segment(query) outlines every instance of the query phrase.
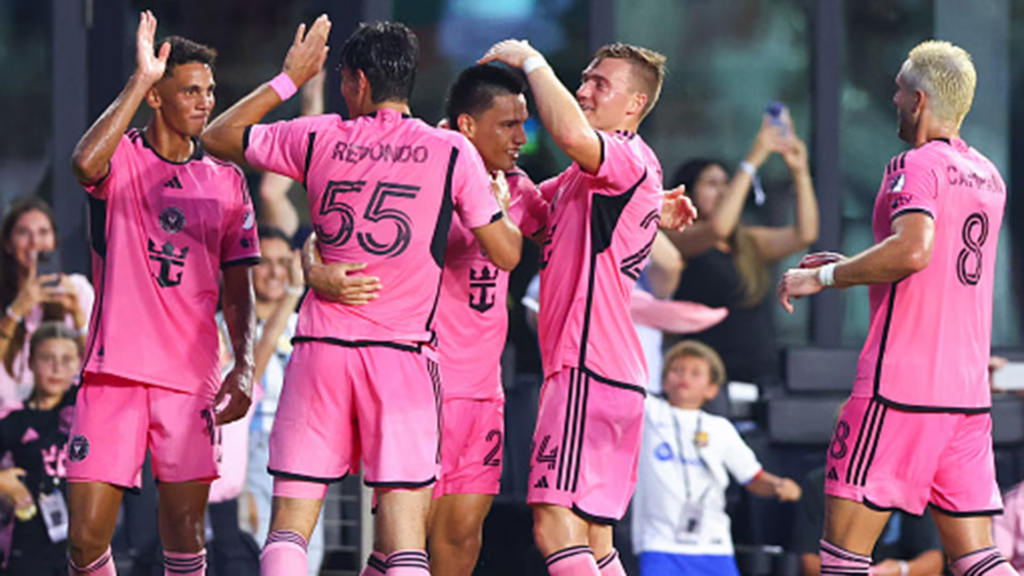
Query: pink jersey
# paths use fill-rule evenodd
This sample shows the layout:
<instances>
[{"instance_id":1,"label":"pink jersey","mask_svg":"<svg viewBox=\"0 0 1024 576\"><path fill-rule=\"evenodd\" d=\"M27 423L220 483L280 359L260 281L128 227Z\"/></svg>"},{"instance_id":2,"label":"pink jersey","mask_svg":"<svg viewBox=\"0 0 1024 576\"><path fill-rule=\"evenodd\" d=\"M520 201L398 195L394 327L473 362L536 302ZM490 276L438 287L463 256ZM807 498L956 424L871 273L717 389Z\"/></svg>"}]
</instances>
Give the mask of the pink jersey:
<instances>
[{"instance_id":1,"label":"pink jersey","mask_svg":"<svg viewBox=\"0 0 1024 576\"><path fill-rule=\"evenodd\" d=\"M991 403L987 368L990 349L997 244L1006 198L1006 187L997 169L989 160L961 140L935 140L891 159L875 203L873 225L876 243L892 235L891 223L899 216L913 212L927 213L935 221L935 235L930 262L925 269L895 283L870 285L870 330L861 355L853 394L860 396L873 396L891 407L957 412L986 411Z\"/></svg>"},{"instance_id":2,"label":"pink jersey","mask_svg":"<svg viewBox=\"0 0 1024 576\"><path fill-rule=\"evenodd\" d=\"M467 139L456 131L433 128L420 120L386 109L346 122L336 115L311 116L267 125L254 125L246 131L246 158L255 168L271 171L296 179L306 186L320 252L325 262L366 262L369 266L361 273L379 277L383 286L380 298L362 306L346 306L321 300L311 291L301 307L296 333L299 340L316 339L338 343L375 342L414 344L432 341L444 258L453 211L458 213L464 226L471 229L496 221L502 214L490 190L490 183L480 156Z\"/></svg>"},{"instance_id":3,"label":"pink jersey","mask_svg":"<svg viewBox=\"0 0 1024 576\"><path fill-rule=\"evenodd\" d=\"M500 358L506 340L508 321L507 298L509 274L497 268L485 256L471 230L454 221L448 239L438 319L439 357L445 385L445 398L488 400L501 397ZM535 185L523 171L517 169L506 174L510 195L509 216L527 236L542 230L547 217L547 207Z\"/></svg>"},{"instance_id":4,"label":"pink jersey","mask_svg":"<svg viewBox=\"0 0 1024 576\"><path fill-rule=\"evenodd\" d=\"M621 131L613 134L598 132L603 147L601 167L596 175L587 174L576 164L542 186L542 192L551 202L547 239L542 248L539 329L539 337L545 376L550 377L566 367L577 367L600 379L643 389L647 381L647 372L642 348L629 313L633 288L648 259L658 226L662 197L662 170L657 157L638 135Z\"/></svg>"},{"instance_id":5,"label":"pink jersey","mask_svg":"<svg viewBox=\"0 0 1024 576\"><path fill-rule=\"evenodd\" d=\"M131 129L122 138L110 162L110 172L100 183L86 187L90 194L90 218L94 281L97 294L86 352L85 371L111 375L198 395L213 395L220 385L219 346L215 315L220 294L219 281L221 269L233 265L252 265L260 260L255 216L244 176L237 166L205 155L196 140L194 156L181 164L161 158L146 140L142 131Z\"/></svg>"}]
</instances>

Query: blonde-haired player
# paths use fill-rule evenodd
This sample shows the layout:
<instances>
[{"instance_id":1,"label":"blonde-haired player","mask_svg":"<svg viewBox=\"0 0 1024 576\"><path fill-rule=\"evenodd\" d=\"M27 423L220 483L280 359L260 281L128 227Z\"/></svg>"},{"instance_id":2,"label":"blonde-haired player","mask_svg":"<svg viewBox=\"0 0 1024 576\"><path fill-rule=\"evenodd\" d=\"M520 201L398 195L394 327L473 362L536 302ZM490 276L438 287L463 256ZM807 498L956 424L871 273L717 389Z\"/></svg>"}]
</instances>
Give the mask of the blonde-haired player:
<instances>
[{"instance_id":1,"label":"blonde-haired player","mask_svg":"<svg viewBox=\"0 0 1024 576\"><path fill-rule=\"evenodd\" d=\"M913 48L896 79L897 90L893 100L897 109L900 138L914 147L889 161L875 204L873 222L876 245L851 258L829 253L813 254L785 274L779 286L779 301L792 312L792 299L813 294L827 287L840 288L861 284L870 285L871 322L850 400L842 410L829 450L826 471L826 515L821 550L822 574L868 574L871 551L893 509L921 515L929 505L955 576L1017 574L993 546L990 516L1001 512L1002 502L995 478L987 365L990 345L996 248L1006 197L1005 184L994 164L960 138L959 128L972 103L977 77L968 52L947 42L928 41Z\"/></svg>"}]
</instances>

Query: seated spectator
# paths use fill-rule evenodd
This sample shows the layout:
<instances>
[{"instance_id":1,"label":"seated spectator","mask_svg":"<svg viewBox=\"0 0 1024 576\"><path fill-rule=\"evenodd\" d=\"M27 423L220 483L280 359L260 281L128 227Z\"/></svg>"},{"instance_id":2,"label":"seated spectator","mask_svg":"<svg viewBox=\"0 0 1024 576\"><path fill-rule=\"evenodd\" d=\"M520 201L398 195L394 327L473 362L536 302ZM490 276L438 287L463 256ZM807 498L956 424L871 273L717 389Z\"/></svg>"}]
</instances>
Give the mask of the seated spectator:
<instances>
[{"instance_id":1,"label":"seated spectator","mask_svg":"<svg viewBox=\"0 0 1024 576\"><path fill-rule=\"evenodd\" d=\"M1013 567L1019 573L1024 571L1024 481L1010 489L1003 497L1003 514L993 516L993 537L995 545L1001 554Z\"/></svg>"},{"instance_id":2,"label":"seated spectator","mask_svg":"<svg viewBox=\"0 0 1024 576\"><path fill-rule=\"evenodd\" d=\"M75 391L69 390L80 369L82 348L78 333L61 322L43 322L34 332L29 343L29 367L33 376L34 385L24 407L12 412L0 422L0 453L10 453L14 466L0 472L0 497L16 510L9 554L5 555L6 566L0 569L0 574L12 576L65 576L67 572L67 555L68 514L65 497L68 436L74 412Z\"/></svg>"},{"instance_id":3,"label":"seated spectator","mask_svg":"<svg viewBox=\"0 0 1024 576\"><path fill-rule=\"evenodd\" d=\"M872 554L871 575L912 576L925 576L943 574L944 564L942 545L936 528L929 512L920 517L894 510L879 538ZM804 496L798 504L793 527L793 539L791 551L800 555L803 576L820 576L819 543L823 534L825 502L824 487L826 471L823 467L811 471L803 481L802 486Z\"/></svg>"},{"instance_id":4,"label":"seated spectator","mask_svg":"<svg viewBox=\"0 0 1024 576\"><path fill-rule=\"evenodd\" d=\"M779 384L781 380L775 334L771 319L771 299L765 298L771 286L768 265L809 247L819 236L818 209L808 164L807 149L784 114L785 127L772 124L766 117L740 169L729 179L723 163L714 160L698 159L687 162L676 173L676 183L685 185L699 212L698 221L683 231L668 233L686 263L675 298L707 305L714 308L727 307L730 314L723 322L705 330L682 336L706 343L719 353L732 380L755 383L763 387ZM741 223L741 216L757 170L772 153L780 153L792 173L795 190L795 224L783 227L746 226Z\"/></svg>"},{"instance_id":5,"label":"seated spectator","mask_svg":"<svg viewBox=\"0 0 1024 576\"><path fill-rule=\"evenodd\" d=\"M30 196L16 201L7 214L0 229L3 245L0 255L0 304L6 312L0 320L0 355L4 369L0 371L0 415L18 407L32 389L32 372L29 366L29 340L41 322L53 320L61 321L76 332L83 345L94 299L94 292L88 280L80 274L37 275L37 259L40 252L51 252L57 248L57 232L51 208L41 198Z\"/></svg>"},{"instance_id":6,"label":"seated spectator","mask_svg":"<svg viewBox=\"0 0 1024 576\"><path fill-rule=\"evenodd\" d=\"M634 551L639 555L641 576L674 575L738 575L731 537L730 520L725 511L725 494L730 475L754 494L786 501L800 500L801 488L791 479L778 477L764 470L729 420L702 411L704 404L716 396L726 378L722 360L712 348L695 341L683 341L672 347L665 356L662 378L664 398L648 395L638 484L632 507Z\"/></svg>"}]
</instances>

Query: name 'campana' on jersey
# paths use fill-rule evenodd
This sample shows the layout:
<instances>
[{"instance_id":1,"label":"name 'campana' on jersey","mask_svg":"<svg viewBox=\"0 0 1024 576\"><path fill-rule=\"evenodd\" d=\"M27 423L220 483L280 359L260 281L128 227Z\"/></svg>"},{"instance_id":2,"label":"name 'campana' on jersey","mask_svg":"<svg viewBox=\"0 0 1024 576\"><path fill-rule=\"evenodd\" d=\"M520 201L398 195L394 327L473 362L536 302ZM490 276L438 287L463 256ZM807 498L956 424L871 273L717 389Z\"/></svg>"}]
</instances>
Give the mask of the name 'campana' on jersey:
<instances>
[{"instance_id":1,"label":"name 'campana' on jersey","mask_svg":"<svg viewBox=\"0 0 1024 576\"><path fill-rule=\"evenodd\" d=\"M429 157L428 147L423 145L395 145L377 142L366 145L339 141L335 143L331 157L332 160L350 163L357 163L367 159L377 162L382 161L396 163L425 163Z\"/></svg>"}]
</instances>

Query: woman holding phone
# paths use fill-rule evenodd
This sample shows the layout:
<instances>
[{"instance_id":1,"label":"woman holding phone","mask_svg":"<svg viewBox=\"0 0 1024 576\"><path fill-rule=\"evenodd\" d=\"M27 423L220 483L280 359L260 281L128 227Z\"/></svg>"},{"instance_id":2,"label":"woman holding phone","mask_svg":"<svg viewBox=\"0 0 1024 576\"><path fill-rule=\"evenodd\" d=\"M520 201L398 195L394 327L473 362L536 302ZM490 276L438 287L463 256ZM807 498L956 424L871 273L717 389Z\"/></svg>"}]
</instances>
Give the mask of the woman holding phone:
<instances>
[{"instance_id":1,"label":"woman holding phone","mask_svg":"<svg viewBox=\"0 0 1024 576\"><path fill-rule=\"evenodd\" d=\"M683 257L686 265L674 298L729 309L729 314L724 321L702 332L681 336L703 342L720 352L730 379L770 386L781 380L774 332L766 297L771 285L767 266L808 247L817 239L819 231L818 207L809 169L807 147L796 134L787 110L781 105L773 103L765 114L760 128L747 155L730 179L722 161L697 158L684 163L677 173L673 185L684 184L699 212L698 221L683 231L668 233ZM781 155L792 175L795 193L795 220L790 226L745 226L741 221L743 209L752 188L760 194L757 171L773 152Z\"/></svg>"},{"instance_id":2,"label":"woman holding phone","mask_svg":"<svg viewBox=\"0 0 1024 576\"><path fill-rule=\"evenodd\" d=\"M0 359L4 368L0 372L0 415L20 407L31 391L32 385L28 345L31 336L43 321L61 321L76 332L84 344L95 293L87 278L80 274L60 274L56 257L57 235L53 214L48 204L39 197L29 196L15 201L6 215L0 228L3 249L0 253L0 307L4 312L0 320Z\"/></svg>"}]
</instances>

